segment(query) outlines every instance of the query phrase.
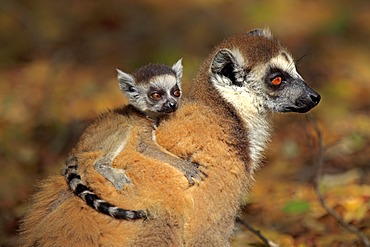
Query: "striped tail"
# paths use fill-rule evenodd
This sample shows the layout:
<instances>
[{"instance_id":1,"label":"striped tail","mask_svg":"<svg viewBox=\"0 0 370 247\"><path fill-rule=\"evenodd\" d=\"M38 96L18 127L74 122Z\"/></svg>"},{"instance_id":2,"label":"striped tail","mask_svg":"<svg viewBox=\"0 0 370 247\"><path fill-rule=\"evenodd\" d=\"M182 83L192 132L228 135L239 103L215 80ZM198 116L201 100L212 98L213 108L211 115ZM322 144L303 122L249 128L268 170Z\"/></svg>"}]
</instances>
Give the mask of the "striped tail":
<instances>
[{"instance_id":1,"label":"striped tail","mask_svg":"<svg viewBox=\"0 0 370 247\"><path fill-rule=\"evenodd\" d=\"M66 164L67 167L64 172L67 182L72 191L83 200L91 207L97 211L106 215L108 215L116 219L127 220L146 219L147 217L144 211L140 210L128 210L117 207L102 199L97 196L88 186L84 185L79 174L77 169L78 163L77 158L74 156L67 159Z\"/></svg>"}]
</instances>

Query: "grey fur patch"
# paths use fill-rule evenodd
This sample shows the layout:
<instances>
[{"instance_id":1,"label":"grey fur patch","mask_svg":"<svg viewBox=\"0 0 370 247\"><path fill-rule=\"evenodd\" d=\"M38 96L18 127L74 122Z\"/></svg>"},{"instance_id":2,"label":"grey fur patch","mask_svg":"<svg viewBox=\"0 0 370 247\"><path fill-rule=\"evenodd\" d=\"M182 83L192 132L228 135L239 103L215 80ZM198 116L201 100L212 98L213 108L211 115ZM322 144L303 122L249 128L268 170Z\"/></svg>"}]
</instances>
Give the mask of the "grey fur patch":
<instances>
[{"instance_id":1,"label":"grey fur patch","mask_svg":"<svg viewBox=\"0 0 370 247\"><path fill-rule=\"evenodd\" d=\"M273 37L271 31L267 28L263 29L256 29L249 32L247 33L254 36L256 36L265 37L269 39L272 39Z\"/></svg>"}]
</instances>

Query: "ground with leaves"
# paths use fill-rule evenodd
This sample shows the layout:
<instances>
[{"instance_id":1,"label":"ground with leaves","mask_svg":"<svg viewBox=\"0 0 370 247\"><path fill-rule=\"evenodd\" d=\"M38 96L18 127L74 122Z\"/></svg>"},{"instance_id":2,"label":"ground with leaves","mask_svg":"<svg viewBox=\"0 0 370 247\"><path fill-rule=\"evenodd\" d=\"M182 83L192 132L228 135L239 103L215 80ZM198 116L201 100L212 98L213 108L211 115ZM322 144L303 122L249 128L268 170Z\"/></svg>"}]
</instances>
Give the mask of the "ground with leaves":
<instances>
[{"instance_id":1,"label":"ground with leaves","mask_svg":"<svg viewBox=\"0 0 370 247\"><path fill-rule=\"evenodd\" d=\"M102 112L126 103L118 89L115 72L116 67L129 72L141 65L151 62L172 64L182 56L184 60L184 87L188 89L190 81L204 57L224 37L258 27L268 26L297 59L298 69L309 84L321 94L323 100L312 112L322 132L324 167L319 187L327 203L347 222L355 226L369 237L370 233L370 17L370 3L366 1L251 1L236 1L216 0L191 2L162 0L120 1L15 1L5 0L0 3L0 107L0 246L11 246L21 216L27 208L27 201L34 188L36 181L50 174L58 173L68 152L88 122ZM314 189L315 163L312 156L317 138L305 115L281 114L274 118L275 133L262 167L257 173L254 189L246 199L241 218L258 230L267 238L281 246L363 246L355 236L342 228L321 206ZM232 246L262 246L261 241L243 226L239 225Z\"/></svg>"}]
</instances>

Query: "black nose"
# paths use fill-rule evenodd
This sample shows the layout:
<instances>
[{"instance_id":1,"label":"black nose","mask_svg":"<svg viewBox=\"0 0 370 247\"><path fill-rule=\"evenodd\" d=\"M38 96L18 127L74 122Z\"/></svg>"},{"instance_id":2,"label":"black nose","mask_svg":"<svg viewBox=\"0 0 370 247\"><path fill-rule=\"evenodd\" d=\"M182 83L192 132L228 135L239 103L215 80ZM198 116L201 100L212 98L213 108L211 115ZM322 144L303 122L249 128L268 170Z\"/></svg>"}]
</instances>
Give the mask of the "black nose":
<instances>
[{"instance_id":1,"label":"black nose","mask_svg":"<svg viewBox=\"0 0 370 247\"><path fill-rule=\"evenodd\" d=\"M171 102L168 104L169 108L174 109L178 108L177 107L177 104L175 102Z\"/></svg>"},{"instance_id":2,"label":"black nose","mask_svg":"<svg viewBox=\"0 0 370 247\"><path fill-rule=\"evenodd\" d=\"M315 106L320 102L321 98L321 96L317 93L315 92L311 94L310 97Z\"/></svg>"}]
</instances>

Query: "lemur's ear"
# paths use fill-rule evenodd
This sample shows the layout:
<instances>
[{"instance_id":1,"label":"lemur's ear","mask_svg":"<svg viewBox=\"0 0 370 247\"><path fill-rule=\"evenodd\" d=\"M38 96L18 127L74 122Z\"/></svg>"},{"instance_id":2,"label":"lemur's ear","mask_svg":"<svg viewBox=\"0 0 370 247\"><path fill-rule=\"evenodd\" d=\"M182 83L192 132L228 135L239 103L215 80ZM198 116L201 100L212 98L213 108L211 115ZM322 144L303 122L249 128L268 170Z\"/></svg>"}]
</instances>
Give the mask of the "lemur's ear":
<instances>
[{"instance_id":1,"label":"lemur's ear","mask_svg":"<svg viewBox=\"0 0 370 247\"><path fill-rule=\"evenodd\" d=\"M243 64L241 64L241 62L242 58L240 53L235 51L233 52L228 49L220 49L216 54L212 62L211 67L211 72L227 78L235 85L241 86L244 80L244 75ZM240 59L236 59L238 55Z\"/></svg>"},{"instance_id":2,"label":"lemur's ear","mask_svg":"<svg viewBox=\"0 0 370 247\"><path fill-rule=\"evenodd\" d=\"M249 35L256 36L260 36L265 37L269 39L273 39L271 38L273 37L271 31L267 28L263 29L255 29L248 32Z\"/></svg>"},{"instance_id":3,"label":"lemur's ear","mask_svg":"<svg viewBox=\"0 0 370 247\"><path fill-rule=\"evenodd\" d=\"M173 70L175 71L177 79L180 81L182 77L182 72L183 68L182 63L182 58L180 58L172 67Z\"/></svg>"},{"instance_id":4,"label":"lemur's ear","mask_svg":"<svg viewBox=\"0 0 370 247\"><path fill-rule=\"evenodd\" d=\"M117 75L119 87L123 94L124 93L129 99L134 98L135 98L136 95L138 95L138 89L137 89L135 80L133 76L118 69L116 69L118 74Z\"/></svg>"}]
</instances>

